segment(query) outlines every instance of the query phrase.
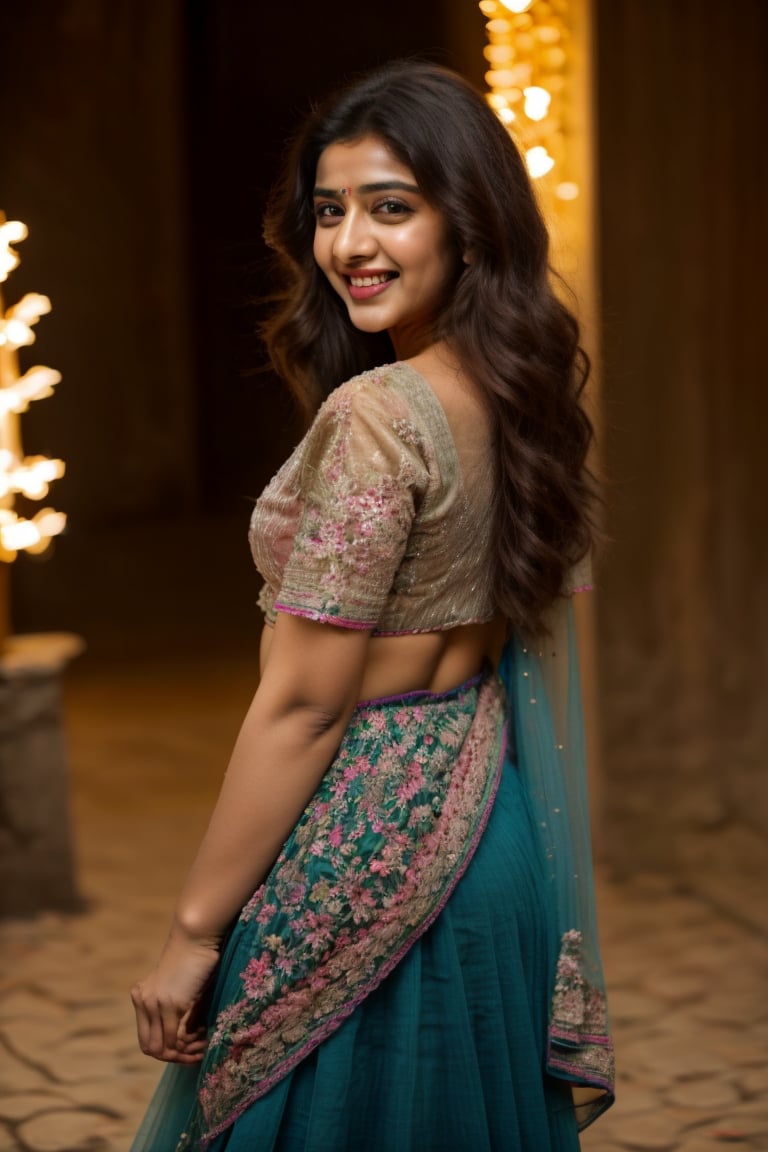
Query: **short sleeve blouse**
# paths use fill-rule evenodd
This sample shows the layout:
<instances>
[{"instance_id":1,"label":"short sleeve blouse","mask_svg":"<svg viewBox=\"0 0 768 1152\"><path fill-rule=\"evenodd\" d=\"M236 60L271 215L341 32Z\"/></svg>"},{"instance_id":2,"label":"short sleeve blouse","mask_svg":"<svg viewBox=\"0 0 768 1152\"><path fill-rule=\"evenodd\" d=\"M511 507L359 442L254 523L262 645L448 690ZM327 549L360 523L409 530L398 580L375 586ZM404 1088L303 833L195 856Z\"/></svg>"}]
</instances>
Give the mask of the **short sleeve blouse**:
<instances>
[{"instance_id":1,"label":"short sleeve blouse","mask_svg":"<svg viewBox=\"0 0 768 1152\"><path fill-rule=\"evenodd\" d=\"M324 403L307 435L259 498L253 513L250 536L254 560L266 582L259 601L270 623L280 611L342 626L391 634L435 630L493 617L489 524L492 481L489 467L473 471L473 490L465 489L448 421L434 392L418 373L403 363L362 374L335 390Z\"/></svg>"}]
</instances>

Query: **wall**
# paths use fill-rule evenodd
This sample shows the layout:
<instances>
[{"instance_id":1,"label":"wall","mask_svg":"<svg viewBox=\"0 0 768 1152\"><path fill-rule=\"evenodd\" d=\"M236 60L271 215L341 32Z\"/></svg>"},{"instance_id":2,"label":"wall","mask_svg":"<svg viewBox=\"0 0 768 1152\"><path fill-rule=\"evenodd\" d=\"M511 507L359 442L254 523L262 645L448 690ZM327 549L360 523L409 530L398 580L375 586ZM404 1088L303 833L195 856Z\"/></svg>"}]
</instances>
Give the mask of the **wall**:
<instances>
[{"instance_id":1,"label":"wall","mask_svg":"<svg viewBox=\"0 0 768 1152\"><path fill-rule=\"evenodd\" d=\"M22 556L13 568L13 620L16 631L68 628L84 633L93 650L176 642L175 618L190 619L190 646L202 636L224 645L239 631L253 633L255 583L244 539L251 500L297 440L298 431L280 381L262 370L264 356L255 334L262 299L270 290L268 258L261 240L262 210L289 136L314 100L346 78L389 57L421 53L451 65L457 36L446 27L442 0L424 0L404 19L352 0L343 0L332 9L304 0L291 5L161 0L29 0L2 15L0 208L29 224L30 238L21 246L22 264L9 283L8 302L30 289L50 294L54 311L41 322L33 360L58 368L64 376L57 392L21 418L25 449L65 458L68 473L51 491L52 502L69 514L69 529L44 563Z\"/></svg>"},{"instance_id":2,"label":"wall","mask_svg":"<svg viewBox=\"0 0 768 1152\"><path fill-rule=\"evenodd\" d=\"M600 630L610 853L622 868L680 866L688 856L688 834L702 838L698 861L729 828L768 837L768 710L765 704L768 675L768 524L766 506L765 272L768 260L766 154L762 141L768 94L768 9L758 0L747 0L732 9L713 0L597 0L597 67L605 450L608 470L609 543L601 569Z\"/></svg>"},{"instance_id":3,"label":"wall","mask_svg":"<svg viewBox=\"0 0 768 1152\"><path fill-rule=\"evenodd\" d=\"M55 397L34 405L21 421L26 450L65 457L69 473L56 487L56 504L73 511L71 532L140 513L153 514L171 504L188 507L196 495L195 397L189 390L189 324L186 290L189 275L184 187L183 4L166 2L153 7L151 21L143 4L104 1L51 3L33 0L3 13L3 64L0 86L3 130L0 205L9 217L25 221L30 237L18 248L23 261L8 283L8 303L30 289L50 296L54 312L40 322L36 346L24 352L25 365L42 362L61 370L64 379Z\"/></svg>"}]
</instances>

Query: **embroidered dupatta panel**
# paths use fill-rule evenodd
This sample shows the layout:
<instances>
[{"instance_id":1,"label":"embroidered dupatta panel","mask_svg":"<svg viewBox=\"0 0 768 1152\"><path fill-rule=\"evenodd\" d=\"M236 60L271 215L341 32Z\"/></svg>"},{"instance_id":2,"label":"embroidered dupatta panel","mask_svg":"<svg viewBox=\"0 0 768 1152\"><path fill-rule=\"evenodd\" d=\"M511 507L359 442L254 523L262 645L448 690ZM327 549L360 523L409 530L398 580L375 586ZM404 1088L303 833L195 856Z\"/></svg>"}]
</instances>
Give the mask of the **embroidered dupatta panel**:
<instances>
[{"instance_id":1,"label":"embroidered dupatta panel","mask_svg":"<svg viewBox=\"0 0 768 1152\"><path fill-rule=\"evenodd\" d=\"M505 749L505 698L498 678L486 674L447 694L417 693L358 706L335 759L266 880L243 911L236 929L242 944L231 955L229 968L221 972L214 999L227 1005L217 1016L200 1076L197 1110L177 1148L203 1147L331 1033L385 977L440 912L468 864L485 827L497 788Z\"/></svg>"},{"instance_id":2,"label":"embroidered dupatta panel","mask_svg":"<svg viewBox=\"0 0 768 1152\"><path fill-rule=\"evenodd\" d=\"M573 594L588 587L589 575L574 574L571 588L551 609L547 637L528 644L516 635L508 639L499 671L509 700L510 730L514 732L515 757L537 830L551 896L547 906L553 937L560 943L553 968L547 1066L550 1073L571 1082L580 1129L585 1127L614 1102L614 1057L597 929L584 731Z\"/></svg>"}]
</instances>

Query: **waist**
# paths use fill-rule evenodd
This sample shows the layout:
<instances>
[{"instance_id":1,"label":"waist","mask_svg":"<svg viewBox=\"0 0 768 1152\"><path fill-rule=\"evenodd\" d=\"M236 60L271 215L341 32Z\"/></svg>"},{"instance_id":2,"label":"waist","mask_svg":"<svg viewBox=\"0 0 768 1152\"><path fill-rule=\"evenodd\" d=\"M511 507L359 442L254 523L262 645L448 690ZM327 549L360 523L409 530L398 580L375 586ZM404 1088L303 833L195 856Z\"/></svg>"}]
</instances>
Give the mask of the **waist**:
<instances>
[{"instance_id":1,"label":"waist","mask_svg":"<svg viewBox=\"0 0 768 1152\"><path fill-rule=\"evenodd\" d=\"M379 699L419 692L439 694L451 691L479 674L486 665L497 667L504 638L504 627L492 621L487 623L462 625L445 631L391 636L373 635L369 643L367 660L360 691L361 700Z\"/></svg>"},{"instance_id":2,"label":"waist","mask_svg":"<svg viewBox=\"0 0 768 1152\"><path fill-rule=\"evenodd\" d=\"M479 671L458 685L442 691L434 691L426 689L417 689L385 696L362 699L357 702L356 709L362 710L390 705L421 705L433 702L438 703L460 697L478 687L491 672L490 666L486 665Z\"/></svg>"}]
</instances>

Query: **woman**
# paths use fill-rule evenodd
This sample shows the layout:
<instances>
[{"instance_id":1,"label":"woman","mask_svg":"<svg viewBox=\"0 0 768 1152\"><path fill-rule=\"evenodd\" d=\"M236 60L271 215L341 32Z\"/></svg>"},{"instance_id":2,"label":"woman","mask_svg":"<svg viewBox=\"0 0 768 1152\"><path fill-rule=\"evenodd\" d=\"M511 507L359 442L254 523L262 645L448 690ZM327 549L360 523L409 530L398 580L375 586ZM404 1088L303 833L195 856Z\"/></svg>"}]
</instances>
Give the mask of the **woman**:
<instances>
[{"instance_id":1,"label":"woman","mask_svg":"<svg viewBox=\"0 0 768 1152\"><path fill-rule=\"evenodd\" d=\"M591 911L591 878L579 758L577 682L569 674L568 591L589 547L591 490L584 464L592 429L578 402L586 371L573 319L549 286L547 235L518 152L484 100L458 76L431 65L407 62L385 66L313 114L295 144L267 218L266 235L286 274L284 294L265 334L273 363L314 418L307 435L256 504L250 534L265 610L261 682L237 741L214 814L177 906L169 938L156 969L132 990L142 1050L171 1063L133 1149L315 1149L321 1152L471 1152L578 1148L577 1128L611 1100L611 1055ZM602 1097L579 1121L570 1088L582 1083Z\"/></svg>"}]
</instances>

